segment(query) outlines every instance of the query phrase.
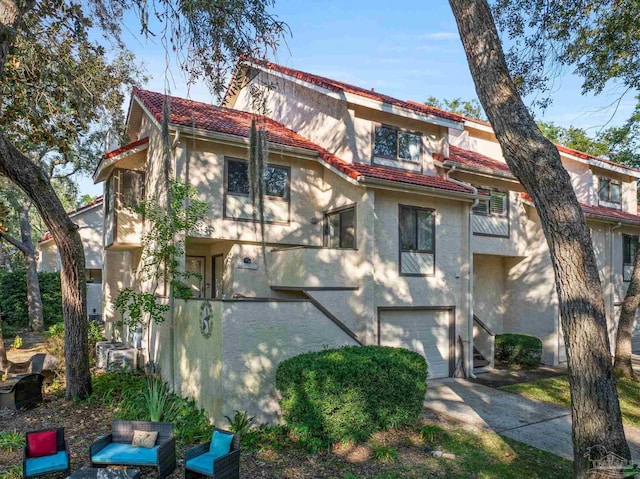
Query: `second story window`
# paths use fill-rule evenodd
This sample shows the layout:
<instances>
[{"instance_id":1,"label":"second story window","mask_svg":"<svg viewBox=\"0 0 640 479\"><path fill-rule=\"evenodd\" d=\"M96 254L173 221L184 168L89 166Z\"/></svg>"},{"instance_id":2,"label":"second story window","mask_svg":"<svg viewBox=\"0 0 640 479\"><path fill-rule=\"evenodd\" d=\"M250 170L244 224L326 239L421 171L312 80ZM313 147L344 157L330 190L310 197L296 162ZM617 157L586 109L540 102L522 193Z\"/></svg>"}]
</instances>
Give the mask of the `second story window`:
<instances>
[{"instance_id":1,"label":"second story window","mask_svg":"<svg viewBox=\"0 0 640 479\"><path fill-rule=\"evenodd\" d=\"M637 255L639 239L638 236L627 235L623 235L623 280L629 282L631 278L635 264L636 255Z\"/></svg>"},{"instance_id":2,"label":"second story window","mask_svg":"<svg viewBox=\"0 0 640 479\"><path fill-rule=\"evenodd\" d=\"M351 206L346 208L325 213L324 236L324 246L332 248L354 249L356 246L356 222L355 207Z\"/></svg>"},{"instance_id":3,"label":"second story window","mask_svg":"<svg viewBox=\"0 0 640 479\"><path fill-rule=\"evenodd\" d=\"M394 160L414 162L418 163L420 160L421 147L422 139L420 134L404 131L388 126L378 126L375 131L373 155L376 157Z\"/></svg>"},{"instance_id":4,"label":"second story window","mask_svg":"<svg viewBox=\"0 0 640 479\"><path fill-rule=\"evenodd\" d=\"M248 172L248 162L244 160L226 159L224 217L253 222L254 218L250 195L250 188ZM264 169L264 216L266 222L284 224L289 222L290 177L291 173L290 167L267 164Z\"/></svg>"},{"instance_id":5,"label":"second story window","mask_svg":"<svg viewBox=\"0 0 640 479\"><path fill-rule=\"evenodd\" d=\"M619 206L621 203L621 182L605 177L598 177L598 195L600 202L603 206L608 206L607 203L614 204L610 206Z\"/></svg>"},{"instance_id":6,"label":"second story window","mask_svg":"<svg viewBox=\"0 0 640 479\"><path fill-rule=\"evenodd\" d=\"M120 186L119 197L121 206L129 208L136 208L139 204L140 201L144 199L144 173L142 172L130 170L120 170Z\"/></svg>"},{"instance_id":7,"label":"second story window","mask_svg":"<svg viewBox=\"0 0 640 479\"><path fill-rule=\"evenodd\" d=\"M287 199L288 195L289 169L285 167L267 165L264 170L265 196ZM233 194L250 195L250 188L248 174L248 161L228 161L227 170L227 192Z\"/></svg>"},{"instance_id":8,"label":"second story window","mask_svg":"<svg viewBox=\"0 0 640 479\"><path fill-rule=\"evenodd\" d=\"M508 216L508 194L504 192L486 190L482 189L478 189L478 193L485 196L480 199L478 205L473 209L473 213L479 215L505 217Z\"/></svg>"},{"instance_id":9,"label":"second story window","mask_svg":"<svg viewBox=\"0 0 640 479\"><path fill-rule=\"evenodd\" d=\"M474 235L484 236L505 237L509 237L510 232L509 221L509 194L506 192L495 191L484 189L478 189L478 192L481 196L477 205L473 210L472 226Z\"/></svg>"}]
</instances>

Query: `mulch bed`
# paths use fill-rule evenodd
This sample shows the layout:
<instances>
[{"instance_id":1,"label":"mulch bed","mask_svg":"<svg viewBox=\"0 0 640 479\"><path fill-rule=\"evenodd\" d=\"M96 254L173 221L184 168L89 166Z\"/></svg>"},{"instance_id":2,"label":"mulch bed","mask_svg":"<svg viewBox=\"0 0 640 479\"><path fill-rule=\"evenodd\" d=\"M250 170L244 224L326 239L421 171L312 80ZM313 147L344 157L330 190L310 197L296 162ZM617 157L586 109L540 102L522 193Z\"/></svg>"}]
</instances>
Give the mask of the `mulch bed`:
<instances>
[{"instance_id":1,"label":"mulch bed","mask_svg":"<svg viewBox=\"0 0 640 479\"><path fill-rule=\"evenodd\" d=\"M241 458L241 477L260 479L283 479L342 478L348 471L358 477L373 477L389 470L385 464L372 460L372 448L368 445L345 446L330 451L321 451L314 455L292 446L276 450L272 449L243 451ZM109 432L113 410L101 405L67 401L60 396L45 391L44 402L35 408L20 411L0 410L0 430L23 432L63 426L70 450L72 472L90 464L88 448L93 441ZM394 447L398 452L401 465L407 461L416 466L429 460L413 431L391 431L379 434L373 439ZM10 451L0 448L0 478L4 472L21 463L22 449ZM170 478L181 478L183 474L182 465L183 451L177 450L178 466ZM157 477L157 472L152 468L142 468L142 477ZM63 474L51 475L50 478L63 479Z\"/></svg>"}]
</instances>

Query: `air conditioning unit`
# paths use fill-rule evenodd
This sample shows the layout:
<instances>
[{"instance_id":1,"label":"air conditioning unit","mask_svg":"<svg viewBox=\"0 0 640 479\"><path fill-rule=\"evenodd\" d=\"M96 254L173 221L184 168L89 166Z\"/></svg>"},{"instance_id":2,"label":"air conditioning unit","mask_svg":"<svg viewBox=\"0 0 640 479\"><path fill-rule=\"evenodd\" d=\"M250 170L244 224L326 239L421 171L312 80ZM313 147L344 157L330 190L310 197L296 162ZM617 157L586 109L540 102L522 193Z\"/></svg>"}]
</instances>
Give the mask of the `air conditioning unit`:
<instances>
[{"instance_id":1,"label":"air conditioning unit","mask_svg":"<svg viewBox=\"0 0 640 479\"><path fill-rule=\"evenodd\" d=\"M121 347L123 348L109 349L107 353L107 371L114 371L133 370L137 369L138 350L135 348L129 348Z\"/></svg>"},{"instance_id":2,"label":"air conditioning unit","mask_svg":"<svg viewBox=\"0 0 640 479\"><path fill-rule=\"evenodd\" d=\"M101 341L96 343L96 367L102 370L106 370L108 365L108 351L112 349L120 348L124 348L123 343L119 342L105 341Z\"/></svg>"}]
</instances>

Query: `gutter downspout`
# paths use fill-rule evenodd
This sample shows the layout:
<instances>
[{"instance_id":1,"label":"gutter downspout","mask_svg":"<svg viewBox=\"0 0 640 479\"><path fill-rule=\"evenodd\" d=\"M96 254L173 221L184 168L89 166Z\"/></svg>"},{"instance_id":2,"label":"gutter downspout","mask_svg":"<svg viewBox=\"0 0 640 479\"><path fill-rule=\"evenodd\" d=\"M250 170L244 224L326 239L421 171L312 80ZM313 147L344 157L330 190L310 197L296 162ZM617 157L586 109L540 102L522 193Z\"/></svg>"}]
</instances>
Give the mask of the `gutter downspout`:
<instances>
[{"instance_id":1,"label":"gutter downspout","mask_svg":"<svg viewBox=\"0 0 640 479\"><path fill-rule=\"evenodd\" d=\"M620 222L610 228L610 253L609 276L609 286L610 290L609 299L610 317L612 325L616 319L614 316L615 310L615 301L614 294L615 296L614 279L614 231L622 227L622 223ZM613 345L615 348L616 341L611 341L610 337L610 349ZM616 335L617 333L617 327L616 329ZM612 354L616 353L614 351ZM623 273L624 276L624 270Z\"/></svg>"},{"instance_id":2,"label":"gutter downspout","mask_svg":"<svg viewBox=\"0 0 640 479\"><path fill-rule=\"evenodd\" d=\"M473 203L469 208L468 215L468 262L469 266L466 297L468 317L467 322L467 333L468 335L466 361L467 377L475 378L473 371L473 318L474 314L473 307L473 290L474 286L473 277L473 260L472 239L473 235L472 230L473 209L479 204L479 198L476 198ZM445 174L446 179L454 183L471 189L474 195L478 195L478 189L471 185L449 177L456 169L458 165L453 165Z\"/></svg>"}]
</instances>

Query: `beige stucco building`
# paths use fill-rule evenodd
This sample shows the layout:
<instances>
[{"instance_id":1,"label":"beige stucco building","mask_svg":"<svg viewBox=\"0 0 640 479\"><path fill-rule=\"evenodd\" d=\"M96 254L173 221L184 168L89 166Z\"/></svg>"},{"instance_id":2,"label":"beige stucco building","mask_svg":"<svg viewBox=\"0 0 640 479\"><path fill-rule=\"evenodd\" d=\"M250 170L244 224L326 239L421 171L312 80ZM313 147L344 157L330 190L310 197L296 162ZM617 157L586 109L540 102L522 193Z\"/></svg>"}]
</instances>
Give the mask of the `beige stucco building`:
<instances>
[{"instance_id":1,"label":"beige stucco building","mask_svg":"<svg viewBox=\"0 0 640 479\"><path fill-rule=\"evenodd\" d=\"M92 202L68 213L69 216L77 226L84 247L85 263L85 274L87 285L87 313L90 320L102 320L102 292L103 242L103 226L104 220L102 195ZM60 258L56 244L51 235L47 233L38 243L36 247L38 254L38 271L61 271Z\"/></svg>"},{"instance_id":2,"label":"beige stucco building","mask_svg":"<svg viewBox=\"0 0 640 479\"><path fill-rule=\"evenodd\" d=\"M536 210L506 165L490 125L413 102L402 101L337 81L267 63L244 63L237 70L221 108L168 96L170 109L171 159L174 175L194 186L210 206L203 224L186 238L185 269L202 275L191 283L194 299L175 301L166 322L152 327L149 341L143 340L143 350L161 365L162 374L181 392L192 396L217 420L244 409L266 421L278 415L273 379L279 361L305 351L350 344L378 344L407 347L426 355L430 378L492 366L494 333L515 332L535 335L543 341L545 363L556 364L565 360L552 268ZM135 89L128 116L128 133L134 141L103 157L94 178L105 183L104 313L112 336L125 334L111 303L122 287L148 288L140 275L142 248L140 238L148 224L130 208L136 201L160 190L162 154L160 136L164 95ZM624 295L640 232L636 185L640 171L559 146L562 157L591 228L613 333L617 308ZM265 176L266 258L262 257L260 230L253 220L247 175L248 134L252 117L266 129L270 146ZM261 115L256 114L255 92L261 90Z\"/></svg>"}]
</instances>

